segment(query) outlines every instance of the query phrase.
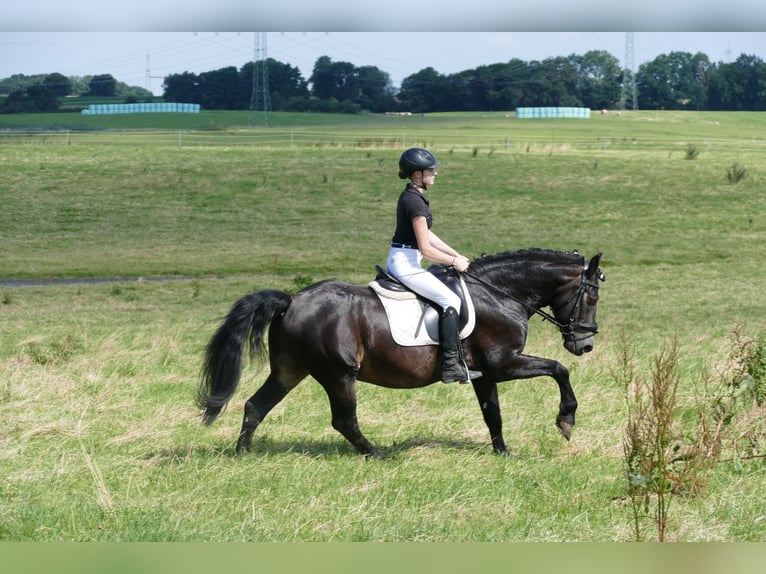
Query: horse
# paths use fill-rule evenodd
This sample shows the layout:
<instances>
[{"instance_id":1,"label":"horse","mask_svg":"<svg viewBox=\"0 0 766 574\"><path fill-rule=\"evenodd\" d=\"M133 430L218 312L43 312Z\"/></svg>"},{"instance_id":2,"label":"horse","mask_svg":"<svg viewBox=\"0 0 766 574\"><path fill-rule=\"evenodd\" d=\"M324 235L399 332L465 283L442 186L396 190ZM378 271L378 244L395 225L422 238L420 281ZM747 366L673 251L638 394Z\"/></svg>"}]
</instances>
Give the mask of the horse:
<instances>
[{"instance_id":1,"label":"horse","mask_svg":"<svg viewBox=\"0 0 766 574\"><path fill-rule=\"evenodd\" d=\"M357 417L356 382L361 381L393 389L410 389L428 386L440 380L442 357L438 345L400 346L394 341L382 303L369 286L325 279L293 294L277 290L260 290L240 298L233 306L205 348L197 396L203 424L212 424L232 397L240 381L245 345L249 345L250 360L268 358L271 373L252 397L245 402L243 420L235 453L251 451L253 432L275 406L308 375L314 378L324 389L329 399L332 426L365 457L384 458L384 454L361 433ZM531 316L536 313L559 327L565 349L578 357L593 350L597 328L596 315L600 282L606 279L600 269L601 252L588 261L580 254L538 248L487 255L474 259L462 275L476 312L475 329L461 342L465 364L483 374L471 382L488 429L494 453L509 455L503 436L497 383L543 376L553 377L560 389L560 404L554 424L568 442L574 427L577 402L567 370L559 361L523 354ZM263 340L268 327L268 344Z\"/></svg>"}]
</instances>

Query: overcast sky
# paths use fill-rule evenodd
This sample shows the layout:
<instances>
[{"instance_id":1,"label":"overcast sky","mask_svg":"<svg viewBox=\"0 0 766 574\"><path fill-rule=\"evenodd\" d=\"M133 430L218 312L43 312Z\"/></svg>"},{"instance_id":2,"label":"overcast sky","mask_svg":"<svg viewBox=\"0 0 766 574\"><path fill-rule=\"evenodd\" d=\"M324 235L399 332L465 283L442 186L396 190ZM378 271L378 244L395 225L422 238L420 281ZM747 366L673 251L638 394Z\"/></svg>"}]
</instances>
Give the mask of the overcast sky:
<instances>
[{"instance_id":1,"label":"overcast sky","mask_svg":"<svg viewBox=\"0 0 766 574\"><path fill-rule=\"evenodd\" d=\"M583 54L590 50L607 50L624 65L626 54L626 32L269 32L265 35L267 56L299 68L305 79L309 79L316 58L327 55L334 61L350 62L357 66L373 65L388 73L397 88L404 78L430 65L442 75L517 58L527 61L574 54ZM161 93L163 76L187 71L197 73L229 66L240 67L255 56L255 32L30 32L0 31L0 79L18 73L29 75L58 72L68 76L82 76L108 73L126 84L151 88L156 93ZM713 62L732 61L742 53L756 55L766 60L766 32L634 32L633 37L633 55L636 68L660 54L677 51L706 53Z\"/></svg>"},{"instance_id":2,"label":"overcast sky","mask_svg":"<svg viewBox=\"0 0 766 574\"><path fill-rule=\"evenodd\" d=\"M267 31L266 54L273 59L298 67L307 80L318 57L327 55L333 60L375 66L388 73L397 88L405 77L429 66L445 75L516 58L528 61L605 49L625 65L626 43L626 29L653 31L634 32L634 63L636 68L660 54L678 51L706 53L713 62L731 61L743 53L766 59L766 3L761 0L730 0L702 3L697 0L643 0L634 3L605 0L536 0L522 3L509 0L445 0L423 4L408 0L379 0L373 3L356 0L217 0L200 4L187 0L132 0L125 2L38 0L31 2L16 1L4 7L0 23L0 78L19 73L28 75L58 72L71 77L111 73L117 80L161 93L163 76L187 71L198 73L229 66L240 67L255 57L254 32L224 32L219 30L294 30L287 32Z\"/></svg>"}]
</instances>

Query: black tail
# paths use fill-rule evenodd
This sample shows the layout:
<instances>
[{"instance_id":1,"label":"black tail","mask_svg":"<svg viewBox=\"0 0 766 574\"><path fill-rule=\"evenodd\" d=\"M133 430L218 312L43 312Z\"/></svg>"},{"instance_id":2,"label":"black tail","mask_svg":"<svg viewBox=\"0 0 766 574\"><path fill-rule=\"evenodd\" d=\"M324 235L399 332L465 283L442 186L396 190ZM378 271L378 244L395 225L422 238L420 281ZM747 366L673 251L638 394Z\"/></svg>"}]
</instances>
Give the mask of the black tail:
<instances>
[{"instance_id":1,"label":"black tail","mask_svg":"<svg viewBox=\"0 0 766 574\"><path fill-rule=\"evenodd\" d=\"M203 422L208 425L215 421L223 408L232 397L239 383L242 367L242 357L246 341L249 339L251 360L257 355L263 355L264 347L263 335L275 315L283 313L291 303L291 296L284 292L272 290L262 290L243 297L235 303L223 323L213 336L207 346L197 396L197 406L204 410Z\"/></svg>"}]
</instances>

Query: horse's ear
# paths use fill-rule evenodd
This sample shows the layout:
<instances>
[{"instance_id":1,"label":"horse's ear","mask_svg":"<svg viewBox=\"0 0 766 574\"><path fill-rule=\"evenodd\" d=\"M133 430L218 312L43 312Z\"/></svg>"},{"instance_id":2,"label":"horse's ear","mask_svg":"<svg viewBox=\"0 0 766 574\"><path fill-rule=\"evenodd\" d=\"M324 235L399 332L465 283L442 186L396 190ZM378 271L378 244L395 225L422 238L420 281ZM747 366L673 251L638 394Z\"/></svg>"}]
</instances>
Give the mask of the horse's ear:
<instances>
[{"instance_id":1,"label":"horse's ear","mask_svg":"<svg viewBox=\"0 0 766 574\"><path fill-rule=\"evenodd\" d=\"M589 260L588 268L586 272L586 276L590 279L597 275L599 279L603 281L604 279L603 273L600 272L599 267L602 256L602 253L599 253Z\"/></svg>"}]
</instances>

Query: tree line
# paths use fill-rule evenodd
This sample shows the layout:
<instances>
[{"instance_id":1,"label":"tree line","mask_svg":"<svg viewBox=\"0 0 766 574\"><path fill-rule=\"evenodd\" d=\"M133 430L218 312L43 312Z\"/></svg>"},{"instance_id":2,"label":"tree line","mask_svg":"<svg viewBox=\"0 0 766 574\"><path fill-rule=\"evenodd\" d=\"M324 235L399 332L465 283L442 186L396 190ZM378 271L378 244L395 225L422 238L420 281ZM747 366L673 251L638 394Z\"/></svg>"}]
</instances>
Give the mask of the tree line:
<instances>
[{"instance_id":1,"label":"tree line","mask_svg":"<svg viewBox=\"0 0 766 574\"><path fill-rule=\"evenodd\" d=\"M697 110L766 110L766 63L758 56L742 54L732 63L712 63L704 53L673 52L659 56L629 75L609 52L596 50L580 55L563 56L528 62L518 59L479 67L452 74L442 74L430 66L405 78L398 91L394 89L389 74L373 66L358 67L348 62L335 62L325 55L318 59L308 80L304 79L298 69L270 58L265 63L271 106L273 110L373 112L404 111L418 113L450 111L502 111L527 106L556 106L613 109L618 107L627 91L632 99L632 90L623 90L632 75L637 99L630 102L640 109ZM263 62L249 62L239 70L232 67L200 74L171 75L165 78L164 98L176 101L189 101L211 109L247 109L266 82L252 81L263 76Z\"/></svg>"},{"instance_id":2,"label":"tree line","mask_svg":"<svg viewBox=\"0 0 766 574\"><path fill-rule=\"evenodd\" d=\"M629 105L640 109L766 111L766 63L758 56L742 54L733 62L712 63L704 53L670 52L641 65L635 73L624 70L616 57L605 51L596 50L580 55L575 54L530 61L515 59L450 74L442 74L430 66L405 78L398 90L394 88L388 73L374 66L359 66L322 56L315 62L311 76L306 80L298 68L269 57L266 61L248 62L239 68L232 66L200 73L183 72L164 77L163 98L170 101L200 104L204 109L243 110L264 105L267 95L271 110L337 112L400 112L425 113L447 111L503 111L528 106L534 107L555 106L613 109L619 107L627 92L631 98ZM52 107L68 83L62 74L50 74L41 82L10 94L0 109L25 98ZM88 90L90 95L113 95L118 83L107 74L92 77ZM634 84L637 98L633 101L633 91L624 89Z\"/></svg>"},{"instance_id":3,"label":"tree line","mask_svg":"<svg viewBox=\"0 0 766 574\"><path fill-rule=\"evenodd\" d=\"M17 74L0 80L0 94L7 94L4 101L0 97L0 113L20 113L53 112L60 110L62 98L72 95L91 97L122 97L129 101L150 100L154 97L150 91L140 87L128 85L115 79L111 74L104 74L80 77L76 76L68 77L60 73L31 75Z\"/></svg>"}]
</instances>

